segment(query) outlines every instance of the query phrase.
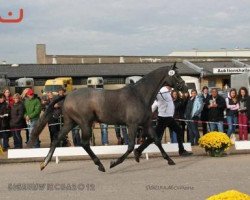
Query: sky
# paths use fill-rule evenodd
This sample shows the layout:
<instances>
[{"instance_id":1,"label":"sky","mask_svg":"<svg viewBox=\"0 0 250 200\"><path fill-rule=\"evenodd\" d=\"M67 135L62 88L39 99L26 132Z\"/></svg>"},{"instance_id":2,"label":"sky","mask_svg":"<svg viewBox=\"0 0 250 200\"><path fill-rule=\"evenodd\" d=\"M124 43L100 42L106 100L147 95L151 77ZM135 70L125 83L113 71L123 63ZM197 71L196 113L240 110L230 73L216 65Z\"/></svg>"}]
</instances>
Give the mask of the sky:
<instances>
[{"instance_id":1,"label":"sky","mask_svg":"<svg viewBox=\"0 0 250 200\"><path fill-rule=\"evenodd\" d=\"M47 54L52 55L58 55L62 54L73 55L166 55L174 51L190 50L194 49L207 50L214 50L222 48L234 49L235 48L250 48L250 0L244 0L152 0L53 0L0 0L0 16L4 18L11 18L7 15L9 11L13 12L12 18L17 18L19 14L19 9L23 7L24 13L24 19L19 23L0 23L0 62L5 61L8 63L36 63L36 44L46 44L47 48Z\"/></svg>"}]
</instances>

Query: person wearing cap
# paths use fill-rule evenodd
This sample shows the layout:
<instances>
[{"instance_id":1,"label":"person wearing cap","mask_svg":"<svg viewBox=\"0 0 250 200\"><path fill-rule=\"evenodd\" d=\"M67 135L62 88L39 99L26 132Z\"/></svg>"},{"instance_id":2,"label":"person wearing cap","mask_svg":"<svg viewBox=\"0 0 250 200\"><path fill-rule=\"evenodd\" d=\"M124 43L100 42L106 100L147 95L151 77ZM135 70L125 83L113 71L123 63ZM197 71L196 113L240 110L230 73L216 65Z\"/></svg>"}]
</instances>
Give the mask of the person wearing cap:
<instances>
[{"instance_id":1,"label":"person wearing cap","mask_svg":"<svg viewBox=\"0 0 250 200\"><path fill-rule=\"evenodd\" d=\"M32 89L29 89L26 94L27 98L24 103L25 107L25 116L24 114L29 130L29 138L31 138L31 133L33 129L39 118L41 111L41 104L39 99L34 96L34 93ZM39 148L40 147L40 143L39 138L38 138L34 145L35 148Z\"/></svg>"}]
</instances>

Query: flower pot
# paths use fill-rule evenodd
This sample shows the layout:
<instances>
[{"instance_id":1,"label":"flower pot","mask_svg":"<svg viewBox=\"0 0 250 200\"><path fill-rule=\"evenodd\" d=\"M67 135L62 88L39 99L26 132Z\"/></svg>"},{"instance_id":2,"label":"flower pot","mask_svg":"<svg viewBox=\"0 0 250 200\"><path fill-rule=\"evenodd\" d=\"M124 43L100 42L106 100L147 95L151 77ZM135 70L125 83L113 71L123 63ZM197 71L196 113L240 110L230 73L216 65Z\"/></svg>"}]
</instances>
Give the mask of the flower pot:
<instances>
[{"instance_id":1,"label":"flower pot","mask_svg":"<svg viewBox=\"0 0 250 200\"><path fill-rule=\"evenodd\" d=\"M213 157L222 157L222 156L224 152L224 150L222 149L211 149L209 150L208 151L210 156Z\"/></svg>"}]
</instances>

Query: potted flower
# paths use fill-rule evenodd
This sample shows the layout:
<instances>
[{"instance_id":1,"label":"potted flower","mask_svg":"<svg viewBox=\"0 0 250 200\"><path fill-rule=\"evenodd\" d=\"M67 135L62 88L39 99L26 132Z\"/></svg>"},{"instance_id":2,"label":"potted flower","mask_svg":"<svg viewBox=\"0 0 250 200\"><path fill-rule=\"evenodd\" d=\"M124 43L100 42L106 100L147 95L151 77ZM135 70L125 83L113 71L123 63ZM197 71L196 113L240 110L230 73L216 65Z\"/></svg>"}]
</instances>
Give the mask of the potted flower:
<instances>
[{"instance_id":1,"label":"potted flower","mask_svg":"<svg viewBox=\"0 0 250 200\"><path fill-rule=\"evenodd\" d=\"M210 156L215 157L220 157L232 144L231 140L230 139L225 133L219 132L210 132L206 134L199 139L199 146L205 149L206 152L209 153Z\"/></svg>"},{"instance_id":2,"label":"potted flower","mask_svg":"<svg viewBox=\"0 0 250 200\"><path fill-rule=\"evenodd\" d=\"M206 199L208 200L249 200L250 198L250 196L248 194L242 193L236 190L231 190L215 195L214 195L210 197Z\"/></svg>"}]
</instances>

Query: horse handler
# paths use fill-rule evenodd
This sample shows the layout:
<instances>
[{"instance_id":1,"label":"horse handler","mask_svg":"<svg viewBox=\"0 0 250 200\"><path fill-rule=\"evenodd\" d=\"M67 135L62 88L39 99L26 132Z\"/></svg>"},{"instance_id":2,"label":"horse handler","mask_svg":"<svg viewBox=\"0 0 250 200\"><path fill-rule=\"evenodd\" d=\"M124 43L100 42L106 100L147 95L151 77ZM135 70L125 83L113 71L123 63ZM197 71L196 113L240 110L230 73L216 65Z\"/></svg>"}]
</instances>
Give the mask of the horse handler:
<instances>
[{"instance_id":1,"label":"horse handler","mask_svg":"<svg viewBox=\"0 0 250 200\"><path fill-rule=\"evenodd\" d=\"M182 137L182 132L181 128L178 124L173 118L174 114L174 104L170 93L171 89L169 86L166 86L162 87L157 95L156 99L152 106L152 110L154 113L158 107L158 113L157 124L155 130L155 131L161 141L165 130L167 126L168 127L175 132L176 132L177 136L177 140L179 149L179 155L182 156L189 156L193 154L194 153L188 152L184 149ZM139 161L139 158L144 149L152 143L154 141L149 137L148 137L143 144L138 147L138 148L134 150L134 152L136 156L136 160Z\"/></svg>"}]
</instances>

